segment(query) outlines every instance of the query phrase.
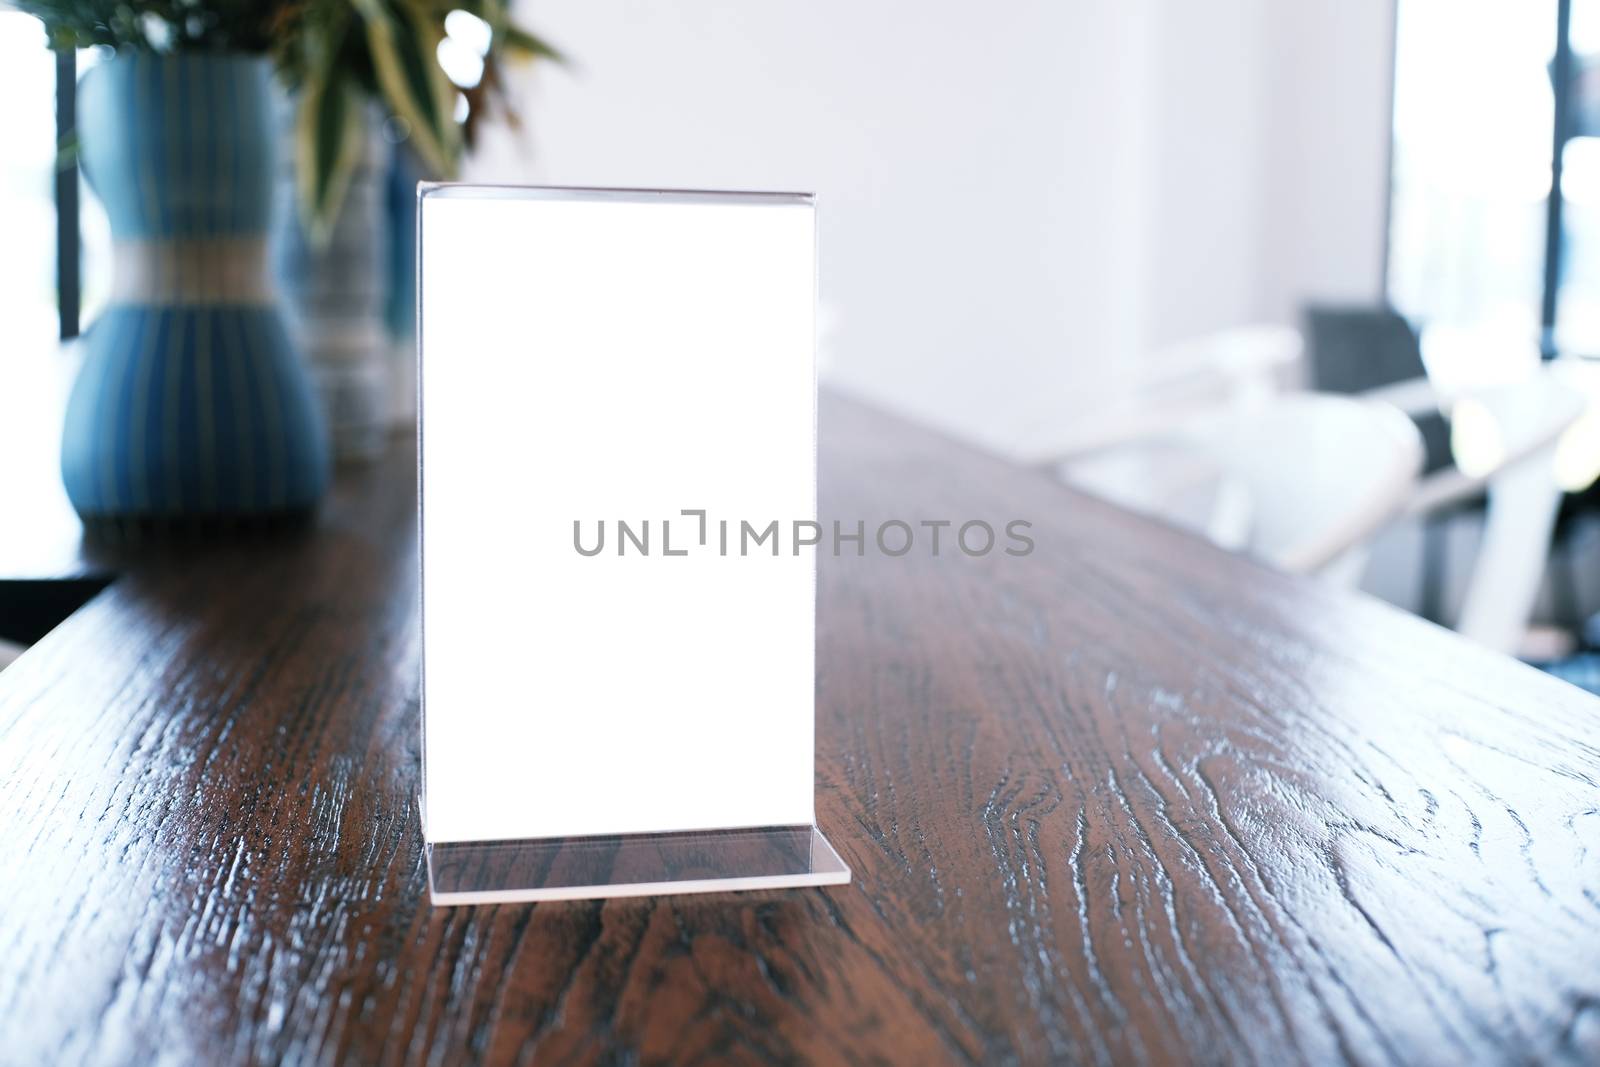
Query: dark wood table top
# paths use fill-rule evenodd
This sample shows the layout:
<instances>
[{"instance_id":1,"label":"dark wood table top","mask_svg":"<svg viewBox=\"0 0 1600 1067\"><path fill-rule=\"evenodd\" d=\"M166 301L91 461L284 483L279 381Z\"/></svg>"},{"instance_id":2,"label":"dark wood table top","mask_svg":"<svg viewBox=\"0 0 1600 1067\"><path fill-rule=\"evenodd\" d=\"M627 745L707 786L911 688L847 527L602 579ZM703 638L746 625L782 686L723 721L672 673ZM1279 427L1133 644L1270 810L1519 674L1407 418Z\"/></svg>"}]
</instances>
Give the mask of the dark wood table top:
<instances>
[{"instance_id":1,"label":"dark wood table top","mask_svg":"<svg viewBox=\"0 0 1600 1067\"><path fill-rule=\"evenodd\" d=\"M1568 1062L1600 1061L1600 701L1371 600L1272 572L856 405L828 398L821 418L823 517L1032 521L1032 556L823 558L818 585L818 821L855 872L843 889L432 910L427 900L418 820L417 637L412 451L339 483L316 531L134 566L0 676L0 1055L4 1063L681 1063Z\"/></svg>"}]
</instances>

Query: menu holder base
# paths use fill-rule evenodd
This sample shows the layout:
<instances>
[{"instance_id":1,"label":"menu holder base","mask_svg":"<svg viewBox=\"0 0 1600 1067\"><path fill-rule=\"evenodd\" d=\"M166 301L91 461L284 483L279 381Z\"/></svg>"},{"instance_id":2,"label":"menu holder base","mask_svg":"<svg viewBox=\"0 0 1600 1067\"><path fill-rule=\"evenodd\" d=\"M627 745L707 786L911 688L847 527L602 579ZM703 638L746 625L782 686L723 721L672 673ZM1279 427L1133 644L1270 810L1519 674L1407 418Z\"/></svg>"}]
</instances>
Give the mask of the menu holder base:
<instances>
[{"instance_id":1,"label":"menu holder base","mask_svg":"<svg viewBox=\"0 0 1600 1067\"><path fill-rule=\"evenodd\" d=\"M848 884L852 873L822 833L815 826L786 826L708 831L479 842L433 842L425 845L431 900L435 906L491 904L778 889Z\"/></svg>"}]
</instances>

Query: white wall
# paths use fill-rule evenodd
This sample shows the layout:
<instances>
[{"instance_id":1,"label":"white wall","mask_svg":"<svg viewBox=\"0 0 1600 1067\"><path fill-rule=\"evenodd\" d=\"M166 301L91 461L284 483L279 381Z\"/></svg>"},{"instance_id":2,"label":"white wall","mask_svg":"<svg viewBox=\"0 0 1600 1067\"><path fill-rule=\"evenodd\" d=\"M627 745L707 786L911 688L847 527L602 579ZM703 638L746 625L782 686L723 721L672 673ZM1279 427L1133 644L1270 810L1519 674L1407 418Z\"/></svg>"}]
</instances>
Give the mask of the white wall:
<instances>
[{"instance_id":1,"label":"white wall","mask_svg":"<svg viewBox=\"0 0 1600 1067\"><path fill-rule=\"evenodd\" d=\"M472 176L556 183L802 189L820 194L826 375L830 382L999 450L1045 448L1107 369L1184 335L1265 317L1289 317L1303 292L1376 293L1386 162L1390 0L1209 0L1026 0L979 6L953 0L731 4L702 0L540 0L523 17L576 58L574 70L544 70L531 84L532 156L497 147L479 159Z\"/></svg>"},{"instance_id":2,"label":"white wall","mask_svg":"<svg viewBox=\"0 0 1600 1067\"><path fill-rule=\"evenodd\" d=\"M1142 118L1148 129L1144 158L1145 186L1139 193L1143 226L1138 237L1146 261L1139 314L1146 349L1259 317L1255 302L1259 281L1254 255L1266 225L1261 203L1267 159L1264 146L1266 21L1262 10L1274 0L1215 0L1199 4L1179 2L1162 3L1147 43L1151 54L1149 102Z\"/></svg>"},{"instance_id":3,"label":"white wall","mask_svg":"<svg viewBox=\"0 0 1600 1067\"><path fill-rule=\"evenodd\" d=\"M1383 297L1382 266L1386 241L1394 18L1394 0L1297 0L1265 4L1268 18L1264 104L1266 129L1262 215L1271 222L1261 233L1260 313L1289 320L1304 297L1348 301L1380 301Z\"/></svg>"}]
</instances>

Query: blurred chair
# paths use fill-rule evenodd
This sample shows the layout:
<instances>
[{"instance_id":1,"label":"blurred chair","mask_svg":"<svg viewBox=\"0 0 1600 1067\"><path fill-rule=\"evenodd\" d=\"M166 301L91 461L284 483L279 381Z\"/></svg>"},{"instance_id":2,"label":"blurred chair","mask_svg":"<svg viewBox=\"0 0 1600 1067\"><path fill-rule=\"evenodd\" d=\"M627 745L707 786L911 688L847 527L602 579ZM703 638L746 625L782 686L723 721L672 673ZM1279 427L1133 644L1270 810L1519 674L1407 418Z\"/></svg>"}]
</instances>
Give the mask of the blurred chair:
<instances>
[{"instance_id":1,"label":"blurred chair","mask_svg":"<svg viewBox=\"0 0 1600 1067\"><path fill-rule=\"evenodd\" d=\"M1071 413L1069 425L1062 427L1048 455L1034 458L1041 464L1063 456L1086 453L1163 432L1179 421L1249 405L1295 384L1302 352L1301 334L1293 328L1269 325L1252 325L1228 329L1159 349L1130 367L1116 371L1096 381L1082 410Z\"/></svg>"},{"instance_id":2,"label":"blurred chair","mask_svg":"<svg viewBox=\"0 0 1600 1067\"><path fill-rule=\"evenodd\" d=\"M1426 449L1424 471L1429 474L1453 467L1449 426L1441 408L1441 403L1428 378L1417 333L1407 319L1388 308L1310 306L1305 311L1307 334L1305 382L1312 389L1323 392L1379 397L1402 409L1417 425ZM1450 501L1436 499L1433 506L1442 506Z\"/></svg>"},{"instance_id":3,"label":"blurred chair","mask_svg":"<svg viewBox=\"0 0 1600 1067\"><path fill-rule=\"evenodd\" d=\"M1423 449L1417 430L1402 414L1387 404L1325 394L1297 393L1259 400L1246 407L1199 416L1138 441L1067 457L1052 466L1065 481L1127 507L1172 522L1294 573L1321 573L1349 583L1359 576L1367 540L1405 505L1421 468Z\"/></svg>"},{"instance_id":4,"label":"blurred chair","mask_svg":"<svg viewBox=\"0 0 1600 1067\"><path fill-rule=\"evenodd\" d=\"M1405 512L1422 520L1424 531L1422 614L1439 622L1443 612L1443 519L1486 504L1483 538L1468 581L1455 629L1484 645L1515 654L1525 633L1548 559L1552 529L1561 496L1552 464L1559 435L1583 413L1582 397L1548 373L1538 372L1518 383L1445 395L1436 390L1427 376L1418 335L1409 322L1389 308L1307 308L1307 379L1313 388L1386 401L1401 409L1417 423L1426 448L1424 474L1408 500Z\"/></svg>"}]
</instances>

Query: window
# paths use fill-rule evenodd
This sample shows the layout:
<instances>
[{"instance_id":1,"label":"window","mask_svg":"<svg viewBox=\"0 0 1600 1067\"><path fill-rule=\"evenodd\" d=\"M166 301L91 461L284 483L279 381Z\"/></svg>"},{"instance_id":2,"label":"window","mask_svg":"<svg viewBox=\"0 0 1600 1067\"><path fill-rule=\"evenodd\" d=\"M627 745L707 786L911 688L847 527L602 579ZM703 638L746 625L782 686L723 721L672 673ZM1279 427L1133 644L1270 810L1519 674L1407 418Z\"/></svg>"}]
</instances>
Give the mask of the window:
<instances>
[{"instance_id":1,"label":"window","mask_svg":"<svg viewBox=\"0 0 1600 1067\"><path fill-rule=\"evenodd\" d=\"M1600 0L1399 0L1396 43L1393 181L1389 243L1388 297L1399 310L1420 323L1469 331L1524 348L1537 344L1545 354L1600 356Z\"/></svg>"},{"instance_id":2,"label":"window","mask_svg":"<svg viewBox=\"0 0 1600 1067\"><path fill-rule=\"evenodd\" d=\"M0 167L0 234L4 234L5 252L0 258L0 305L18 333L30 339L53 337L57 330L56 259L56 215L54 199L54 171L56 155L55 106L55 56L47 48L44 30L36 18L15 12L0 11L0 96L8 105L0 110L0 151L5 153L4 167Z\"/></svg>"},{"instance_id":3,"label":"window","mask_svg":"<svg viewBox=\"0 0 1600 1067\"><path fill-rule=\"evenodd\" d=\"M70 85L73 68L80 75L99 58L95 51L82 52L58 71L58 56L49 49L41 22L29 15L0 9L0 97L7 103L0 111L0 244L0 308L8 338L7 351L30 352L48 346L67 326L90 320L109 292L111 263L109 222L96 200L90 195L68 159L67 183L77 189L78 226L58 233L57 162L60 157L56 110L58 78ZM80 269L66 271L67 300L60 300L57 266L63 253ZM69 224L74 213L68 203L66 217ZM82 250L73 258L74 246Z\"/></svg>"}]
</instances>

